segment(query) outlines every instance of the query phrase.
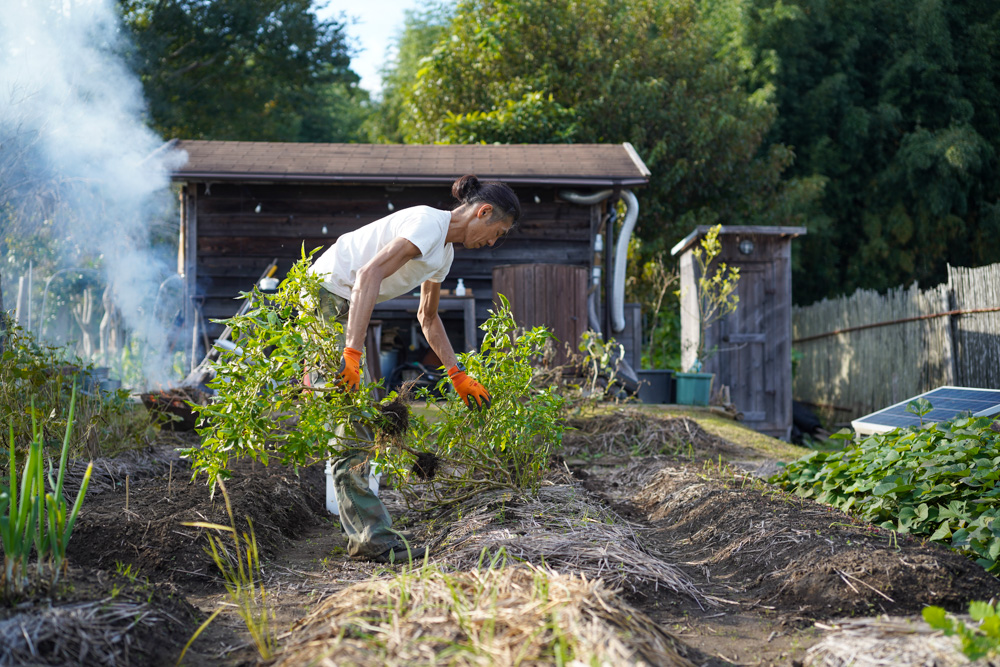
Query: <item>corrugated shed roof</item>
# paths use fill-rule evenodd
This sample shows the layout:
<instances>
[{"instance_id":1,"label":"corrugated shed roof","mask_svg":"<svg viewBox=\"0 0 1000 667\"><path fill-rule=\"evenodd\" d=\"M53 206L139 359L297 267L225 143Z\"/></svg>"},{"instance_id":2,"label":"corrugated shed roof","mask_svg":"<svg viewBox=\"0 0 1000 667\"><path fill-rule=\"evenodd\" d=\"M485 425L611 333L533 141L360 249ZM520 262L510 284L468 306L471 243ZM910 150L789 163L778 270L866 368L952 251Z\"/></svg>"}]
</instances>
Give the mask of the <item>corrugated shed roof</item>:
<instances>
[{"instance_id":1,"label":"corrugated shed roof","mask_svg":"<svg viewBox=\"0 0 1000 667\"><path fill-rule=\"evenodd\" d=\"M450 183L462 175L472 173L483 179L495 179L514 184L549 184L558 186L629 187L648 184L650 172L630 144L430 145L342 144L251 142L180 140L173 146L188 153L188 161L173 173L173 180L180 181L280 181L325 183L432 184Z\"/></svg>"}]
</instances>

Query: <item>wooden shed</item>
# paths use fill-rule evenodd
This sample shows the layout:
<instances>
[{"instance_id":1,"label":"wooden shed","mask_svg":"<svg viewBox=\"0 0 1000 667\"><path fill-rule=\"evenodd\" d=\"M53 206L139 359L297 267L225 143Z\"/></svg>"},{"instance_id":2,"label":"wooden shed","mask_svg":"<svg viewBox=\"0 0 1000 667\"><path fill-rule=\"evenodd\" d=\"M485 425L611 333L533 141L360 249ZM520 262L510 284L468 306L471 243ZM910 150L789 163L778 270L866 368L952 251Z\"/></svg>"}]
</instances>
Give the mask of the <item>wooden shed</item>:
<instances>
[{"instance_id":1,"label":"wooden shed","mask_svg":"<svg viewBox=\"0 0 1000 667\"><path fill-rule=\"evenodd\" d=\"M457 351L471 348L481 334L475 326L485 320L492 305L494 267L515 264L539 264L583 267L588 282L595 266L606 268L613 259L610 245L605 253L595 254L595 235L606 232L607 213L619 193L648 183L649 172L630 145L417 145L305 144L184 140L173 145L187 154L187 162L172 174L181 192L181 224L178 267L186 282L186 322L205 323L210 338L222 329L210 320L232 316L239 306L233 297L252 286L269 263L277 258L280 278L304 250L329 247L341 235L402 208L422 204L450 210L454 205L449 186L460 176L472 172L482 180L500 180L512 185L522 202L523 216L520 225L496 247L469 250L456 246L454 265L442 289L453 290L460 277L473 298L442 298L442 317ZM405 297L377 305L374 316L402 332L407 346L416 308L415 299ZM596 307L598 323L609 329L607 296L612 289L601 280ZM587 311L572 315L586 321Z\"/></svg>"},{"instance_id":2,"label":"wooden shed","mask_svg":"<svg viewBox=\"0 0 1000 667\"><path fill-rule=\"evenodd\" d=\"M791 259L791 240L806 233L803 227L769 227L723 226L720 231L721 252L716 261L741 269L738 287L739 304L736 311L712 325L706 333L706 348L719 350L705 364L703 371L715 374L713 392L724 385L729 387L731 402L744 414L744 423L758 431L788 440L792 424L791 326L792 304ZM680 257L682 368L687 371L694 363L700 329L696 293L698 265L692 253L709 228L701 225L672 249L672 254Z\"/></svg>"}]
</instances>

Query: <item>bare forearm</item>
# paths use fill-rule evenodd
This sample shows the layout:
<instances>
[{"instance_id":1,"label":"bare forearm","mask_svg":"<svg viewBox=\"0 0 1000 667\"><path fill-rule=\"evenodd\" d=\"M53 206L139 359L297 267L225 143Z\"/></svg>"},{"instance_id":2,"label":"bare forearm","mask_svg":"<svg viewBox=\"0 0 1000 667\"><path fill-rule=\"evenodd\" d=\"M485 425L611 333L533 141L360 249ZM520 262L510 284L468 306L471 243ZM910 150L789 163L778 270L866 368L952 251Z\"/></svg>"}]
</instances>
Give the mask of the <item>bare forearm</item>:
<instances>
[{"instance_id":1,"label":"bare forearm","mask_svg":"<svg viewBox=\"0 0 1000 667\"><path fill-rule=\"evenodd\" d=\"M376 303L382 277L375 272L360 271L358 275L358 279L352 291L346 331L346 346L359 350L363 350L368 326Z\"/></svg>"},{"instance_id":2,"label":"bare forearm","mask_svg":"<svg viewBox=\"0 0 1000 667\"><path fill-rule=\"evenodd\" d=\"M451 368L457 364L457 358L439 315L435 314L420 323L425 337L428 343L440 360L445 368Z\"/></svg>"}]
</instances>

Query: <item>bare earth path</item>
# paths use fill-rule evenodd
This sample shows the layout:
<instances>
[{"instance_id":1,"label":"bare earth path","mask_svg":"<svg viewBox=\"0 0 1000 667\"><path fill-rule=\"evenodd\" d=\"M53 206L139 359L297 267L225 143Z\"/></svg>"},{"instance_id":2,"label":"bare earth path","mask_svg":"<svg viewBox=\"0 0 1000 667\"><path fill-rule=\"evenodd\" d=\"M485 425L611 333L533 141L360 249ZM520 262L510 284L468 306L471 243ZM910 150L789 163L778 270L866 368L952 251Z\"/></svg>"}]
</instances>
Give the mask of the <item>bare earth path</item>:
<instances>
[{"instance_id":1,"label":"bare earth path","mask_svg":"<svg viewBox=\"0 0 1000 667\"><path fill-rule=\"evenodd\" d=\"M894 536L832 510L776 492L747 471L768 465L767 457L686 423L644 421L643 416L596 420L567 440L564 454L537 500L495 496L451 512L432 515L409 510L395 490L382 494L399 528L413 531L415 544L435 543L434 562L461 570L481 547L502 544L530 559L532 545L544 543L551 549L574 513L594 511L629 537L634 552L649 571L624 575L621 595L674 637L680 654L696 665L794 665L824 633L814 625L845 617L916 616L927 603L962 612L968 600L1000 596L1000 583L972 562L944 548ZM88 497L69 551L73 563L114 580L123 569L158 592L173 591L192 612L158 640L158 664L172 664L200 621L226 601L221 581L205 551L203 531L182 525L191 521L229 522L221 498L210 499L204 481L190 482L186 466L167 447L128 467L127 482L111 468ZM348 560L338 523L324 509L325 484L320 467L298 470L240 464L227 486L241 531L249 515L262 549L267 584L280 646L288 630L323 599L356 583L391 574L391 568ZM193 643L186 664L253 664L257 659L242 622L231 606ZM662 585L670 571L676 571L696 593ZM547 556L546 563L572 573L572 552L562 561ZM631 430L620 443L613 429L624 424ZM638 446L636 437L656 431L659 437ZM679 448L670 434L680 434L685 445Z\"/></svg>"}]
</instances>

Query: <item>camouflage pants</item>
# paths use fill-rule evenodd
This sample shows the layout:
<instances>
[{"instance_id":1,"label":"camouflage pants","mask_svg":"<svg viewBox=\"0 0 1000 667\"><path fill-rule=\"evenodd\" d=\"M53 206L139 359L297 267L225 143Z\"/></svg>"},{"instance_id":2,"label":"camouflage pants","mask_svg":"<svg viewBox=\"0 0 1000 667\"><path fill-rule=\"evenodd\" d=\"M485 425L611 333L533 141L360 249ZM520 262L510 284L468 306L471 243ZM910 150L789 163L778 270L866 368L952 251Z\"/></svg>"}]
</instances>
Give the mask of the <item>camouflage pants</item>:
<instances>
[{"instance_id":1,"label":"camouflage pants","mask_svg":"<svg viewBox=\"0 0 1000 667\"><path fill-rule=\"evenodd\" d=\"M353 421L336 425L328 444L330 449L339 453L331 461L334 491L340 515L340 520L347 537L349 556L362 558L375 556L403 544L398 536L391 531L392 521L384 505L369 488L370 462L366 451L351 448L349 441L373 442L374 434L364 423ZM318 311L323 320L329 322L338 321L346 328L349 301L320 288ZM322 386L325 380L316 373L311 373L310 381L316 386ZM363 358L362 368L365 382L370 382L371 378ZM340 346L344 344L343 336L338 335Z\"/></svg>"}]
</instances>

